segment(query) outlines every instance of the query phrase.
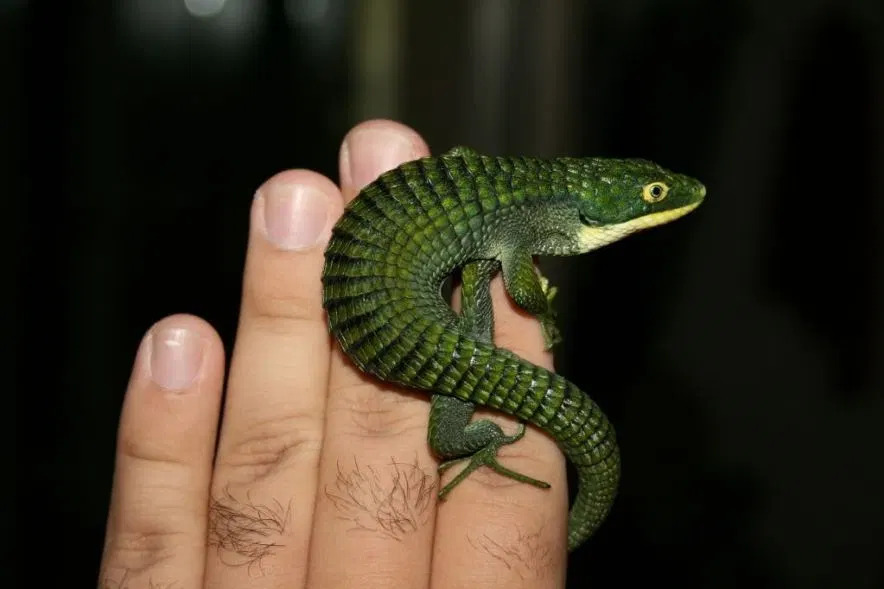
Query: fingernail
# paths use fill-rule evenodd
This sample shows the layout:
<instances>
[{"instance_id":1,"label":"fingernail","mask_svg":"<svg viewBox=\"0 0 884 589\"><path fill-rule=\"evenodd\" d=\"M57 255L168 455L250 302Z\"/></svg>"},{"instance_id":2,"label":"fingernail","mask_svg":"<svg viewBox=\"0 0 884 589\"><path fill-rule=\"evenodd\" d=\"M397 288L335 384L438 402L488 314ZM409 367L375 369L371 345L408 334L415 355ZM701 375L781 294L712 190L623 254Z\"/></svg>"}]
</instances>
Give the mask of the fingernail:
<instances>
[{"instance_id":1,"label":"fingernail","mask_svg":"<svg viewBox=\"0 0 884 589\"><path fill-rule=\"evenodd\" d=\"M352 188L360 189L377 178L381 174L399 165L403 162L415 159L415 144L400 131L384 128L367 127L350 132L341 149L341 184Z\"/></svg>"},{"instance_id":2,"label":"fingernail","mask_svg":"<svg viewBox=\"0 0 884 589\"><path fill-rule=\"evenodd\" d=\"M162 388L170 390L179 390L187 388L192 384L201 367L203 351L202 339L190 330L183 328L175 328L169 327L159 329L148 336L151 340L151 352L149 365L151 379Z\"/></svg>"},{"instance_id":3,"label":"fingernail","mask_svg":"<svg viewBox=\"0 0 884 589\"><path fill-rule=\"evenodd\" d=\"M318 242L327 224L328 216L328 203L324 194L312 187L300 184L272 184L269 188L259 190L259 197L263 198L263 215L265 234L269 240L279 248L287 250L296 250L311 247Z\"/></svg>"}]
</instances>

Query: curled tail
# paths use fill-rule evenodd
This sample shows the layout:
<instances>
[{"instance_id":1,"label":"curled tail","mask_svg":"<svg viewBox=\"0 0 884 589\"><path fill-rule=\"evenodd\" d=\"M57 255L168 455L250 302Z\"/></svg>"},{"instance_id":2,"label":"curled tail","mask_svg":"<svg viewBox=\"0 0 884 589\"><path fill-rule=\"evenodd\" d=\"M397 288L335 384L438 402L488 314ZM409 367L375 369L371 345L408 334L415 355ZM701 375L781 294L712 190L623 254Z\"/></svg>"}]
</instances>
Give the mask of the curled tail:
<instances>
[{"instance_id":1,"label":"curled tail","mask_svg":"<svg viewBox=\"0 0 884 589\"><path fill-rule=\"evenodd\" d=\"M551 435L577 470L578 490L570 511L568 526L568 549L573 550L590 537L605 519L615 499L620 479L620 456L613 427L599 407L588 395L562 376L523 360L507 350L456 336L458 368L445 371L429 390L471 401L515 416L542 429ZM433 361L442 363L451 361L451 356L442 356Z\"/></svg>"},{"instance_id":2,"label":"curled tail","mask_svg":"<svg viewBox=\"0 0 884 589\"><path fill-rule=\"evenodd\" d=\"M366 264L354 265L346 257L329 251L324 272L324 305L328 313L331 330L348 355L360 369L384 380L436 394L452 396L511 414L550 433L577 469L579 488L569 516L568 545L571 551L586 540L604 520L616 495L620 472L619 453L612 426L596 404L583 392L563 377L526 361L508 351L476 340L458 331L456 317L435 292L432 297L418 294L392 276L374 273Z\"/></svg>"}]
</instances>

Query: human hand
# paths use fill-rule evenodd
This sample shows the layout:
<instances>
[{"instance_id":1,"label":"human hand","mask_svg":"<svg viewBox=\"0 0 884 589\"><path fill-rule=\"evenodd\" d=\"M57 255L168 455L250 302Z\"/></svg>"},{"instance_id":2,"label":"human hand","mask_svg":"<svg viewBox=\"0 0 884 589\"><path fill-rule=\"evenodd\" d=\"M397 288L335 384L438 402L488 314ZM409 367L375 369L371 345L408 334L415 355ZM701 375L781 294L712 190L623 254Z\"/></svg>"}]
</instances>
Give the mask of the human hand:
<instances>
[{"instance_id":1,"label":"human hand","mask_svg":"<svg viewBox=\"0 0 884 589\"><path fill-rule=\"evenodd\" d=\"M551 439L533 428L518 442L500 450L501 463L553 485L546 491L512 481L483 468L471 475L438 505L437 463L426 443L429 396L383 385L355 369L329 335L321 301L323 250L346 201L386 169L428 154L426 143L411 129L386 120L357 125L345 138L340 154L340 186L313 171L293 170L277 174L260 188L253 203L240 318L220 423L224 366L223 348L216 331L197 317L178 315L162 319L148 331L138 351L121 414L113 489L99 583L101 588L276 587L552 587L564 584L567 495L564 457ZM535 363L551 368L539 325L509 302L498 277L493 283L496 343ZM501 423L508 433L516 430L516 422L498 414L479 412Z\"/></svg>"}]
</instances>

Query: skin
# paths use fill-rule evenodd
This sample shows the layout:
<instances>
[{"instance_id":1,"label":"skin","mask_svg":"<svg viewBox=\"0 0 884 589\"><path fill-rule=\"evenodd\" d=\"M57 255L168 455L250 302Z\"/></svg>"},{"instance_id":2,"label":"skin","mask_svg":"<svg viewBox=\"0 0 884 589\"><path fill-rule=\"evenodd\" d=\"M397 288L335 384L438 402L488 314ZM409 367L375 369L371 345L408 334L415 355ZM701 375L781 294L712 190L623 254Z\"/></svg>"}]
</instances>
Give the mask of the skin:
<instances>
[{"instance_id":1,"label":"skin","mask_svg":"<svg viewBox=\"0 0 884 589\"><path fill-rule=\"evenodd\" d=\"M560 587L564 582L567 501L564 457L552 439L530 427L521 442L501 448L500 457L509 466L552 484L544 491L502 477L483 468L469 476L441 506L431 492L428 519L406 536L398 539L354 527L328 497L341 471L353 474L353 464L383 472L390 456L434 477L437 464L426 443L429 398L381 385L352 366L329 336L322 307L320 278L325 244L345 202L382 172L430 152L415 131L391 121L368 121L346 135L340 153L340 184L308 170L283 171L260 186L253 205L238 332L230 365L223 420L219 420L225 367L222 345L215 331L202 319L186 315L168 316L151 327L137 353L120 420L115 473L99 586L104 587L443 587ZM270 513L286 512L283 530L261 537L273 548L250 567L235 558L235 551L206 545L221 504L245 514ZM495 343L547 369L553 366L537 320L514 307L497 276L492 283ZM479 410L477 417L490 417L510 434L517 428L514 420ZM293 219L289 201L312 202ZM316 220L312 231L303 225L310 219Z\"/></svg>"}]
</instances>

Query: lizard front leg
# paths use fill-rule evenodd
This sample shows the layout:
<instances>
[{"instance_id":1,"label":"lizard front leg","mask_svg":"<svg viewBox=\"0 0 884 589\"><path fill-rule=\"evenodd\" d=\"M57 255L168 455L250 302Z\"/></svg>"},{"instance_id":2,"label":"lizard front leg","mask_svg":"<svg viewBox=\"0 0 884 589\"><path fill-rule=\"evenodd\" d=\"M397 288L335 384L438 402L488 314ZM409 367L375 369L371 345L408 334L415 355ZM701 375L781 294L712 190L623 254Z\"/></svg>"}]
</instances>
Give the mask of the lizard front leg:
<instances>
[{"instance_id":1,"label":"lizard front leg","mask_svg":"<svg viewBox=\"0 0 884 589\"><path fill-rule=\"evenodd\" d=\"M449 492L480 466L487 466L505 476L543 488L550 486L546 483L511 470L501 465L497 460L497 453L500 447L514 442L522 438L525 432L525 426L522 422L514 435L506 436L498 424L486 419L471 422L475 408L474 404L454 397L433 395L431 405L428 438L431 447L438 456L449 459L439 465L440 474L461 461L469 460L467 466L450 482L442 488L439 494L440 499L444 499ZM462 271L461 310L460 327L480 341L491 342L493 329L493 311L490 293L490 282L500 264L494 260L480 260L466 265Z\"/></svg>"},{"instance_id":2,"label":"lizard front leg","mask_svg":"<svg viewBox=\"0 0 884 589\"><path fill-rule=\"evenodd\" d=\"M536 268L530 254L513 251L503 257L502 269L505 287L509 295L519 307L536 316L540 322L547 351L562 341L560 333L556 325L556 314L552 305L552 301L557 291L556 287L550 285L548 280Z\"/></svg>"}]
</instances>

